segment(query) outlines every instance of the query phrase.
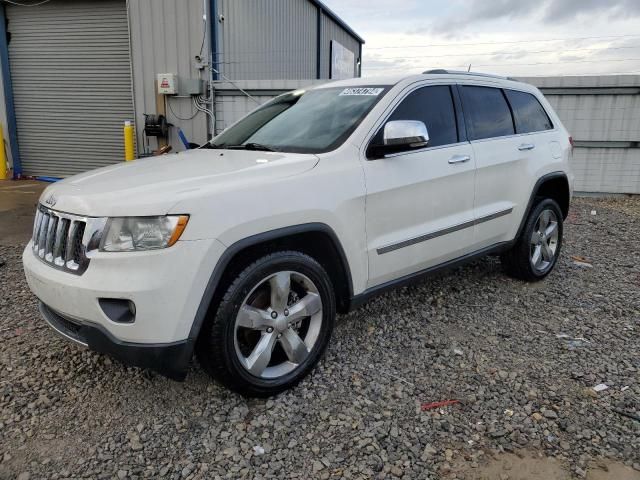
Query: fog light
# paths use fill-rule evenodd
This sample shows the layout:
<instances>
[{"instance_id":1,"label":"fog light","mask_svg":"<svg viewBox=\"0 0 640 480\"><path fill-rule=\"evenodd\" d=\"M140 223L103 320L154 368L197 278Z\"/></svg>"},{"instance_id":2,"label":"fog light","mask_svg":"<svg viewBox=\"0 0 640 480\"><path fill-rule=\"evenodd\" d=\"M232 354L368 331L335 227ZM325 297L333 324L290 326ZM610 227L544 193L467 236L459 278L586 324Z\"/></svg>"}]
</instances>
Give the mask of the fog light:
<instances>
[{"instance_id":1,"label":"fog light","mask_svg":"<svg viewBox=\"0 0 640 480\"><path fill-rule=\"evenodd\" d=\"M136 307L133 301L125 299L118 299L100 298L98 301L101 308L107 317L112 321L118 323L132 323L135 321L136 311Z\"/></svg>"}]
</instances>

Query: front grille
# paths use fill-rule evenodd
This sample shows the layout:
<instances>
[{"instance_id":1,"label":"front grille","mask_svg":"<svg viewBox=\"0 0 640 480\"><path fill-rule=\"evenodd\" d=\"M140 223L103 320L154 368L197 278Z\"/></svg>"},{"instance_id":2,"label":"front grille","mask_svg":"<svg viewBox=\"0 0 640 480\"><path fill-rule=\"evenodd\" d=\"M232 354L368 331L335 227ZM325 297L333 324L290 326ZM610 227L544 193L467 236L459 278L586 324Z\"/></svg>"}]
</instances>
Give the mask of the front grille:
<instances>
[{"instance_id":1,"label":"front grille","mask_svg":"<svg viewBox=\"0 0 640 480\"><path fill-rule=\"evenodd\" d=\"M81 274L85 271L88 263L85 235L88 218L55 211L40 205L37 210L32 238L34 254L46 263L52 266L72 273Z\"/></svg>"}]
</instances>

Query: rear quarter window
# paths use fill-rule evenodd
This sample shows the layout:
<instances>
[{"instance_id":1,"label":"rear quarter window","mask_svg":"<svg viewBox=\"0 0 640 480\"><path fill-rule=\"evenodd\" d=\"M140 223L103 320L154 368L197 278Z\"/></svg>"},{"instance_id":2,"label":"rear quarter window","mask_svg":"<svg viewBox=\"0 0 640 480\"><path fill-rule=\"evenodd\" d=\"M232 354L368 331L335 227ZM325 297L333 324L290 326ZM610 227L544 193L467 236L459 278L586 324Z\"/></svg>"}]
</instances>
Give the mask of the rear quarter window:
<instances>
[{"instance_id":1,"label":"rear quarter window","mask_svg":"<svg viewBox=\"0 0 640 480\"><path fill-rule=\"evenodd\" d=\"M465 116L470 139L475 140L512 135L515 133L514 124L509 106L501 89L491 87L475 86L462 86Z\"/></svg>"},{"instance_id":2,"label":"rear quarter window","mask_svg":"<svg viewBox=\"0 0 640 480\"><path fill-rule=\"evenodd\" d=\"M529 93L512 90L505 90L505 94L511 106L515 122L516 133L528 133L548 130L553 129L553 125L548 115L536 97Z\"/></svg>"}]
</instances>

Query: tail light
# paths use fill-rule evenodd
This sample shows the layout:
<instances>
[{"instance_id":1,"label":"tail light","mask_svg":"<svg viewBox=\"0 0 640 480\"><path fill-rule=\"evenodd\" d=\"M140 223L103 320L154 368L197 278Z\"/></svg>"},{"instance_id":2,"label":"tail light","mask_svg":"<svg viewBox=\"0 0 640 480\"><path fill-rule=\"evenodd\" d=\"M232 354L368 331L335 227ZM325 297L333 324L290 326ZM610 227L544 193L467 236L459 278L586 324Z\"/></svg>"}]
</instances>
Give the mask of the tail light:
<instances>
[{"instance_id":1,"label":"tail light","mask_svg":"<svg viewBox=\"0 0 640 480\"><path fill-rule=\"evenodd\" d=\"M572 136L569 136L569 139L568 139L571 146L571 149L573 149L575 145L574 146L574 141Z\"/></svg>"}]
</instances>

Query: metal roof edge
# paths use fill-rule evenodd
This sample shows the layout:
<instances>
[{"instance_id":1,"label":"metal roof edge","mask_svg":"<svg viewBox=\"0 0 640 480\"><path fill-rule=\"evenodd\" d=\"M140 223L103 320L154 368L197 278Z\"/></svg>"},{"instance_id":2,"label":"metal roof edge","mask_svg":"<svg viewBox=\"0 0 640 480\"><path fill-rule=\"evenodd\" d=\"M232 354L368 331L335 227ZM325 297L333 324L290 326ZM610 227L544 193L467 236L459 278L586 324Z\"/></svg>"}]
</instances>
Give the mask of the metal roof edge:
<instances>
[{"instance_id":1,"label":"metal roof edge","mask_svg":"<svg viewBox=\"0 0 640 480\"><path fill-rule=\"evenodd\" d=\"M365 44L365 40L359 35L343 20L334 12L329 8L320 0L308 0L312 3L318 7L328 16L362 44Z\"/></svg>"}]
</instances>

